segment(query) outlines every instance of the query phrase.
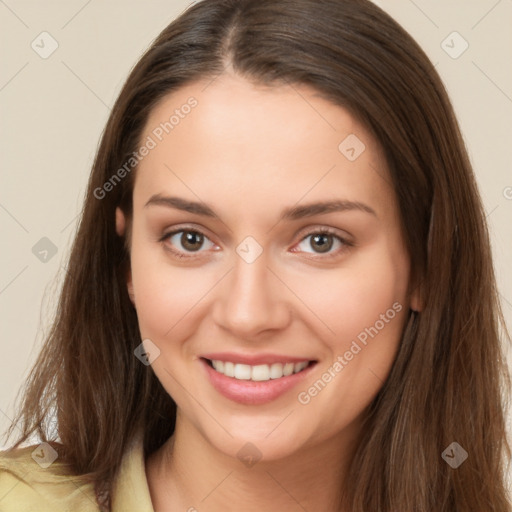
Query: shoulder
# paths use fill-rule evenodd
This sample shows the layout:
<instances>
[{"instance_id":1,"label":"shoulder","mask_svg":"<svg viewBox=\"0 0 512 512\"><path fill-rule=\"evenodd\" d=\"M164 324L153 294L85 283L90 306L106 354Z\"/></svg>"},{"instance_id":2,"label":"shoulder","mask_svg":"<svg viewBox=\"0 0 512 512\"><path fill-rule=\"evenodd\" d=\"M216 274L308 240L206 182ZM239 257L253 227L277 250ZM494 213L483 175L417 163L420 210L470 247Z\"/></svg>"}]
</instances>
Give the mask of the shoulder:
<instances>
[{"instance_id":1,"label":"shoulder","mask_svg":"<svg viewBox=\"0 0 512 512\"><path fill-rule=\"evenodd\" d=\"M66 466L58 460L58 451L45 442L41 444L7 451L0 451L0 511L5 512L27 512L31 511L46 512L69 512L79 510L83 512L98 512L99 508L96 503L93 486L89 483L85 484L76 477L66 471Z\"/></svg>"}]
</instances>

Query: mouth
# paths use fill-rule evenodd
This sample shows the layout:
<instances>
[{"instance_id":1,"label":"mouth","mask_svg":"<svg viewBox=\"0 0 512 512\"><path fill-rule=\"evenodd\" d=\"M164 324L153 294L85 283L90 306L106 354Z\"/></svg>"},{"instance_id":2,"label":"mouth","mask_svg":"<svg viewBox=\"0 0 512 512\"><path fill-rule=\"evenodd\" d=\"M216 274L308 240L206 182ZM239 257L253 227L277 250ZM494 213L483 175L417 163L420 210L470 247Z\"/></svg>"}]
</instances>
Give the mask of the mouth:
<instances>
[{"instance_id":1,"label":"mouth","mask_svg":"<svg viewBox=\"0 0 512 512\"><path fill-rule=\"evenodd\" d=\"M209 366L222 375L239 380L243 380L257 382L263 382L278 379L302 372L310 366L317 362L307 360L294 363L292 362L254 365L235 363L230 361L214 360L203 358Z\"/></svg>"},{"instance_id":2,"label":"mouth","mask_svg":"<svg viewBox=\"0 0 512 512\"><path fill-rule=\"evenodd\" d=\"M199 358L208 380L215 390L230 400L245 405L261 405L275 400L294 388L299 383L305 379L317 364L316 360L292 358L280 362L273 357L265 357L250 361L259 364L248 364L247 358L243 363L229 360L229 356L221 358L212 356ZM239 360L245 358L235 357Z\"/></svg>"}]
</instances>

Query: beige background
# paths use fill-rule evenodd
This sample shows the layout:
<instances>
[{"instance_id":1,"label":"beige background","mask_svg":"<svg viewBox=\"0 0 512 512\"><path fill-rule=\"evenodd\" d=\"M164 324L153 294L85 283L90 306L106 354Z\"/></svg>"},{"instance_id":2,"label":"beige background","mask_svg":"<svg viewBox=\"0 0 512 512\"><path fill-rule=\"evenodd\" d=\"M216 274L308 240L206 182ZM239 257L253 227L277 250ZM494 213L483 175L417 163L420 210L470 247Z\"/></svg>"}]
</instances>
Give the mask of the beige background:
<instances>
[{"instance_id":1,"label":"beige background","mask_svg":"<svg viewBox=\"0 0 512 512\"><path fill-rule=\"evenodd\" d=\"M1 61L0 82L2 184L0 190L0 222L4 245L0 269L0 293L2 353L0 379L0 430L4 430L13 414L14 399L39 348L53 309L95 150L112 105L129 70L158 33L191 2L180 0L125 1L115 0L69 0L65 1L17 0L0 0ZM510 329L512 325L512 272L509 263L512 252L512 180L510 151L512 128L512 0L382 0L377 2L408 30L426 51L446 84L457 112L481 190L492 235L495 263L504 310ZM42 263L31 250L45 236L57 247L57 254ZM39 52L52 48L49 36L39 36L45 30L58 42L58 49L45 60L31 47L33 40ZM470 46L457 58L453 58L466 44ZM455 30L461 35L447 38ZM508 358L512 365L512 353L509 349Z\"/></svg>"}]
</instances>

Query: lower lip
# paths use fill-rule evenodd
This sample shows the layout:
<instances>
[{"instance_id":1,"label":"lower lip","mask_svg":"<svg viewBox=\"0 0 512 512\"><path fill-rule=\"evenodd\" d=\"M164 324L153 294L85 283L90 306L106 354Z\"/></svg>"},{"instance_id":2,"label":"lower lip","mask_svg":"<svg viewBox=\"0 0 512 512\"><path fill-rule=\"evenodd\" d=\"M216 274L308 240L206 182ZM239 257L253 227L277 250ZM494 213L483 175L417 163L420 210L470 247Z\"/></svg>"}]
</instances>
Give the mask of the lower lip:
<instances>
[{"instance_id":1,"label":"lower lip","mask_svg":"<svg viewBox=\"0 0 512 512\"><path fill-rule=\"evenodd\" d=\"M248 405L258 405L267 403L276 399L291 389L305 378L310 372L316 363L311 363L308 367L298 373L276 379L271 379L267 381L261 381L241 380L226 376L216 371L202 358L201 362L213 387L220 393L227 398L238 403Z\"/></svg>"}]
</instances>

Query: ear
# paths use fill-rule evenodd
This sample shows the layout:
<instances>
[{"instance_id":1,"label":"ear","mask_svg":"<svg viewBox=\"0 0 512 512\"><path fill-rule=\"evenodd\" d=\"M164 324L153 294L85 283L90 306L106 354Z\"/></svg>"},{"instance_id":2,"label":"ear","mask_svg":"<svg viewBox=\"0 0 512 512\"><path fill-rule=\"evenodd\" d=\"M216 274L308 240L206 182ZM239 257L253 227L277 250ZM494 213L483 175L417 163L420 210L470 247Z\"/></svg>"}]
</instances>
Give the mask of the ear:
<instances>
[{"instance_id":1,"label":"ear","mask_svg":"<svg viewBox=\"0 0 512 512\"><path fill-rule=\"evenodd\" d=\"M127 273L127 290L131 301L134 307L136 308L135 300L135 296L133 288L132 273L130 268Z\"/></svg>"},{"instance_id":2,"label":"ear","mask_svg":"<svg viewBox=\"0 0 512 512\"><path fill-rule=\"evenodd\" d=\"M124 214L118 206L116 209L116 233L121 237L125 236L126 228L126 219ZM126 279L127 289L130 299L135 307L135 297L133 289L133 284L132 277L131 266L129 266L126 273Z\"/></svg>"},{"instance_id":3,"label":"ear","mask_svg":"<svg viewBox=\"0 0 512 512\"><path fill-rule=\"evenodd\" d=\"M125 233L126 223L125 215L119 207L116 207L116 231L119 236L124 236Z\"/></svg>"},{"instance_id":4,"label":"ear","mask_svg":"<svg viewBox=\"0 0 512 512\"><path fill-rule=\"evenodd\" d=\"M421 282L414 287L411 293L410 300L410 308L414 311L419 312L423 310L424 306L422 295L422 287Z\"/></svg>"}]
</instances>

